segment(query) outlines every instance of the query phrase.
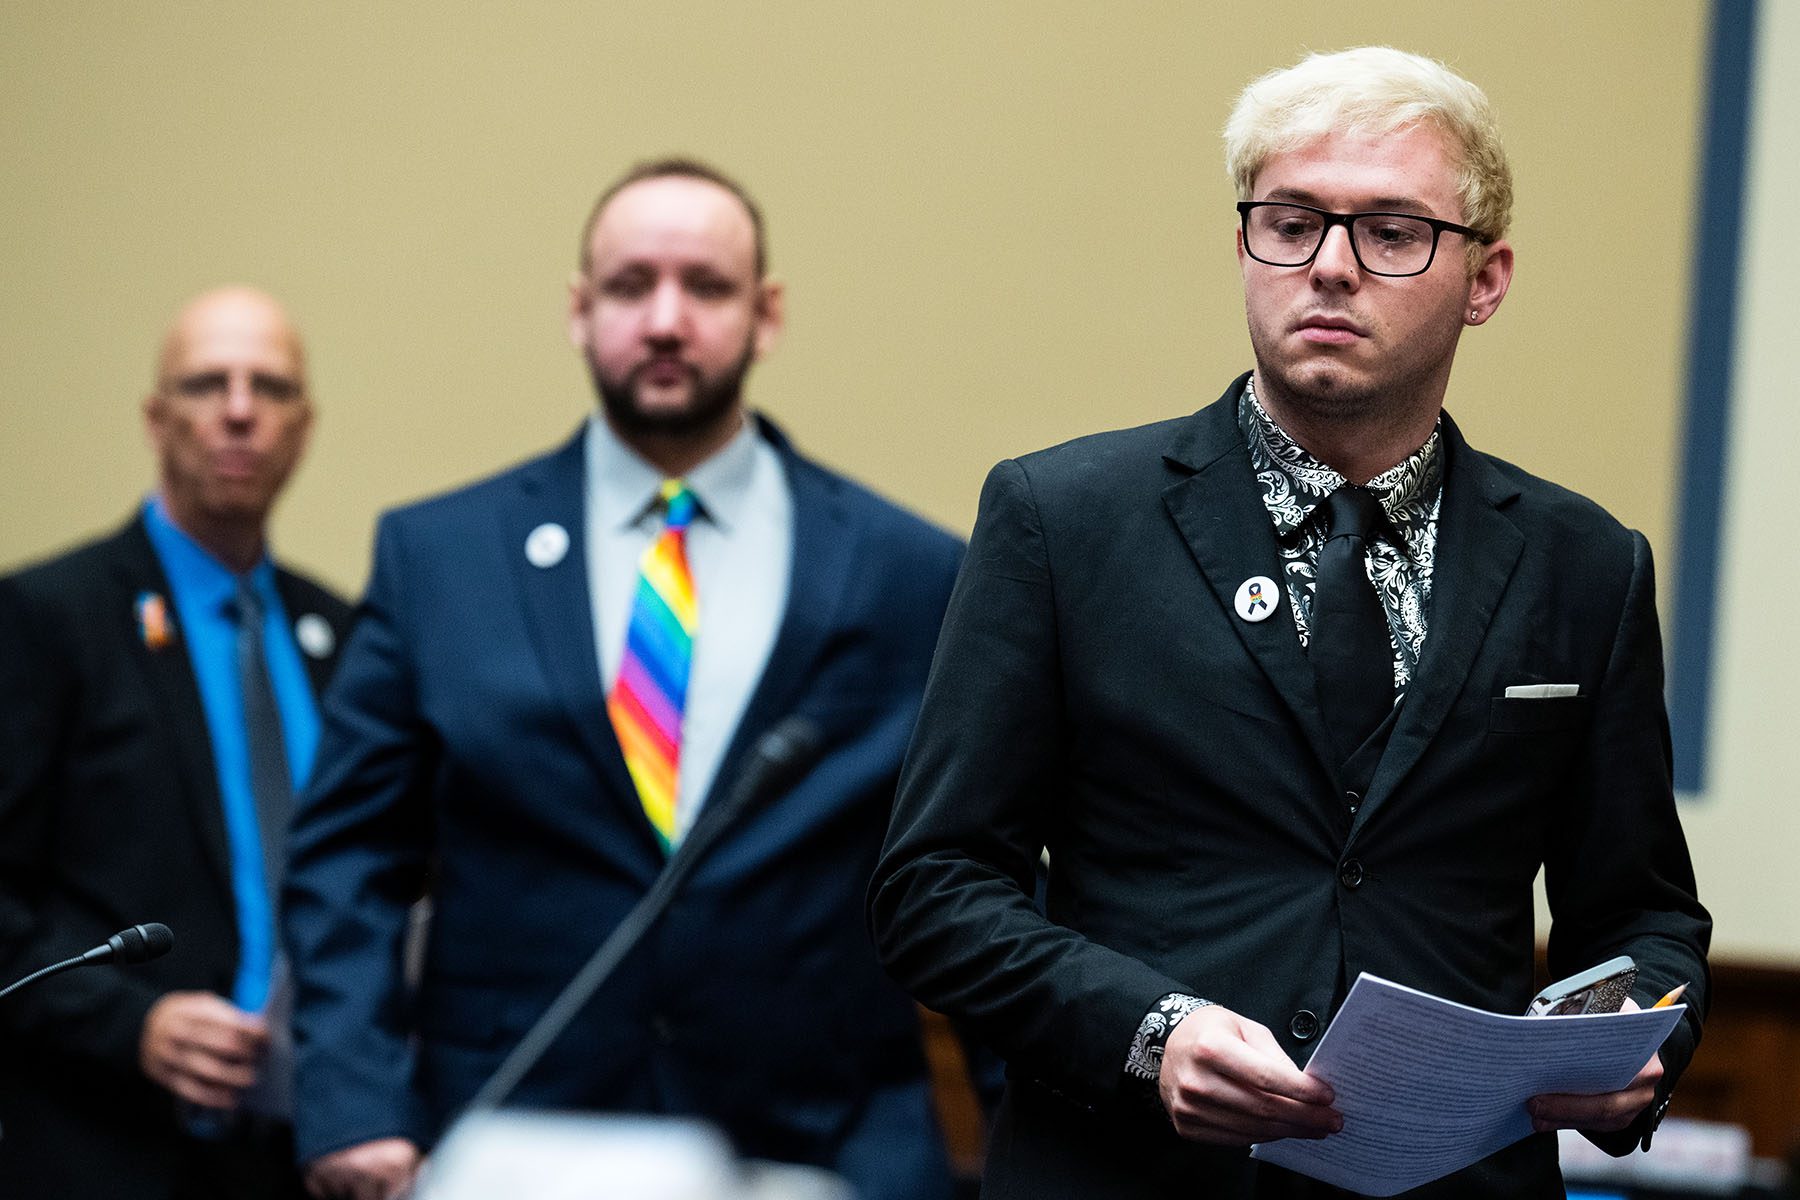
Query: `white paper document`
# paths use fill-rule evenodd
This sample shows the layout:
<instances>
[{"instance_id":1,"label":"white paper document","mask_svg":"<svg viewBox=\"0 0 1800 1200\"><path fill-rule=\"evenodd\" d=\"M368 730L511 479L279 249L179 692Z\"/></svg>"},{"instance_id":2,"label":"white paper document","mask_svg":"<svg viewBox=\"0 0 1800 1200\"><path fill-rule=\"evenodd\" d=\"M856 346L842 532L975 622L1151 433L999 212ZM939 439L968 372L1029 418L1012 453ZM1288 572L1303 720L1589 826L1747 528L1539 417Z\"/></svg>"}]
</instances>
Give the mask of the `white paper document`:
<instances>
[{"instance_id":1,"label":"white paper document","mask_svg":"<svg viewBox=\"0 0 1800 1200\"><path fill-rule=\"evenodd\" d=\"M1602 1093L1622 1089L1650 1059L1685 1012L1684 1004L1628 1013L1533 1018L1493 1014L1364 974L1358 978L1305 1069L1331 1085L1344 1123L1342 1131L1321 1140L1289 1139L1254 1146L1251 1156L1369 1196L1390 1196L1456 1171L1534 1132L1525 1101L1545 1093Z\"/></svg>"}]
</instances>

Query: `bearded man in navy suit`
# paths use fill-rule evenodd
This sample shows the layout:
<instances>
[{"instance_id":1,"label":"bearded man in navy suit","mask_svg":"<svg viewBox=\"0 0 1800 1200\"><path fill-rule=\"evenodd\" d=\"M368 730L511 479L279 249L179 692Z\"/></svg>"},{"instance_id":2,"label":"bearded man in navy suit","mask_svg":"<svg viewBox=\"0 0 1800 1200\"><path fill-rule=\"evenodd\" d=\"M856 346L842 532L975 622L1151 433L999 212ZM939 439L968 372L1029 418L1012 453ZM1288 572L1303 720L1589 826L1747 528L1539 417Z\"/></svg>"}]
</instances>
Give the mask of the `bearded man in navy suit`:
<instances>
[{"instance_id":1,"label":"bearded man in navy suit","mask_svg":"<svg viewBox=\"0 0 1800 1200\"><path fill-rule=\"evenodd\" d=\"M730 794L770 729L796 713L820 730L818 751L793 777L730 820L670 908L514 1094L529 1106L701 1116L720 1125L746 1154L831 1167L871 1198L946 1196L949 1172L930 1110L914 1008L880 973L860 911L961 548L955 539L801 456L775 427L745 410L741 384L782 331L782 286L768 277L760 213L740 185L704 164L674 159L637 168L602 196L584 233L568 321L602 406L565 447L471 487L388 514L379 525L373 575L339 686L327 699L319 773L297 816L285 918L298 983L299 1149L317 1195L394 1195L456 1112L657 877L672 850ZM639 624L647 595L671 592L671 558L652 560L680 532L680 666L643 664L670 647ZM434 906L416 998L407 995L400 961L408 904L424 893ZM618 714L659 716L665 760L646 766L644 732ZM680 685L651 702L645 681Z\"/></svg>"},{"instance_id":2,"label":"bearded man in navy suit","mask_svg":"<svg viewBox=\"0 0 1800 1200\"><path fill-rule=\"evenodd\" d=\"M1542 868L1551 912L1549 968L1564 976L1625 953L1639 965L1637 1003L1688 983L1684 1020L1628 1087L1607 1095L1533 1097L1533 1134L1418 1193L1453 1198L1562 1196L1553 1129L1577 1129L1617 1153L1649 1137L1700 1034L1710 921L1699 901L1673 798L1649 546L1589 501L1469 447L1442 407L1459 338L1493 318L1511 282L1510 173L1486 96L1439 63L1379 46L1317 56L1251 84L1226 127L1227 159L1239 193L1236 245L1255 367L1195 415L1087 438L999 464L991 473L945 627L870 905L889 968L927 1004L966 1021L1010 1061L982 1194L998 1198L1342 1195L1246 1155L1251 1143L1329 1135L1342 1124L1330 1087L1299 1069L1359 973L1370 973L1492 1011L1522 1013L1533 992L1533 880ZM1047 911L1032 903L1034 871L1048 848Z\"/></svg>"}]
</instances>

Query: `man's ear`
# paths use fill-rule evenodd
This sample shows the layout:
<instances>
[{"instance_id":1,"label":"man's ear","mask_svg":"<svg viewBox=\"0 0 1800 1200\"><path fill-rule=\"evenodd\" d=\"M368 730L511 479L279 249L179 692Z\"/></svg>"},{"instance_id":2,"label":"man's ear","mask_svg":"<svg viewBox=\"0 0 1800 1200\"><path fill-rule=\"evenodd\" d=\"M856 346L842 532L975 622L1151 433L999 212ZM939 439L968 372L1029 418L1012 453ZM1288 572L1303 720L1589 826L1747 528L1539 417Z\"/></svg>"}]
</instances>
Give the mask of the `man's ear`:
<instances>
[{"instance_id":1,"label":"man's ear","mask_svg":"<svg viewBox=\"0 0 1800 1200\"><path fill-rule=\"evenodd\" d=\"M587 317L592 301L592 294L587 279L580 271L571 274L569 281L568 332L572 346L579 350L585 348L588 342L588 330Z\"/></svg>"},{"instance_id":2,"label":"man's ear","mask_svg":"<svg viewBox=\"0 0 1800 1200\"><path fill-rule=\"evenodd\" d=\"M153 390L145 395L141 405L146 439L153 448L160 448L162 436L163 398L159 390Z\"/></svg>"},{"instance_id":3,"label":"man's ear","mask_svg":"<svg viewBox=\"0 0 1800 1200\"><path fill-rule=\"evenodd\" d=\"M779 343L785 320L785 288L783 282L768 277L759 286L756 307L756 327L754 343L755 357L759 359L772 352Z\"/></svg>"},{"instance_id":4,"label":"man's ear","mask_svg":"<svg viewBox=\"0 0 1800 1200\"><path fill-rule=\"evenodd\" d=\"M1514 266L1514 253L1508 241L1500 240L1488 246L1479 265L1470 279L1467 324L1480 324L1491 318L1501 303L1509 288Z\"/></svg>"}]
</instances>

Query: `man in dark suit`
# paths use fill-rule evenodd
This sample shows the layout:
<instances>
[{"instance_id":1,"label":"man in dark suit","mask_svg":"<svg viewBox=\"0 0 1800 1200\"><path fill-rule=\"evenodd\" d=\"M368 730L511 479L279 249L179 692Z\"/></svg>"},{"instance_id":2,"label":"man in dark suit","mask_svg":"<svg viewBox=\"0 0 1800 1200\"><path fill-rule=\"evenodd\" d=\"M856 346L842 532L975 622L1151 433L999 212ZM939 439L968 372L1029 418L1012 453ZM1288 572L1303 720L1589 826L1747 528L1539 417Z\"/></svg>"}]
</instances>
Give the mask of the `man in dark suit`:
<instances>
[{"instance_id":1,"label":"man in dark suit","mask_svg":"<svg viewBox=\"0 0 1800 1200\"><path fill-rule=\"evenodd\" d=\"M9 979L86 950L126 925L161 920L176 934L172 952L143 966L86 968L49 979L0 1003L0 1192L9 1197L261 1197L300 1194L283 1104L282 1036L264 1016L274 981L274 876L293 783L306 775L317 734L316 702L348 624L348 607L315 583L274 565L265 550L266 517L303 451L312 417L300 342L278 304L258 291L226 287L193 300L170 331L144 415L161 470L158 490L121 531L0 581L0 951L0 971Z\"/></svg>"},{"instance_id":2,"label":"man in dark suit","mask_svg":"<svg viewBox=\"0 0 1800 1200\"><path fill-rule=\"evenodd\" d=\"M1620 1093L1531 1100L1537 1129L1578 1128L1619 1153L1649 1133L1700 1032L1708 931L1673 802L1650 556L1645 542L1586 500L1470 448L1441 407L1461 331L1491 319L1511 281L1510 177L1485 96L1439 64L1381 47L1312 57L1245 90L1225 134L1241 202L1238 246L1255 368L1194 416L1075 441L994 468L950 609L870 902L879 948L899 981L992 1040L1011 1063L983 1194L998 1197L1312 1196L1342 1194L1246 1157L1245 1146L1286 1137L1324 1137L1342 1124L1329 1087L1297 1069L1361 971L1494 1011L1522 1012L1533 992L1533 879L1543 867L1551 908L1550 969L1564 975L1626 953L1640 966L1636 1003L1685 982L1691 1007L1658 1056ZM1553 1135L1541 1131L1420 1193L1448 1197L1561 1196ZM1029 894L1041 847L1049 850L1046 916Z\"/></svg>"},{"instance_id":3,"label":"man in dark suit","mask_svg":"<svg viewBox=\"0 0 1800 1200\"><path fill-rule=\"evenodd\" d=\"M672 159L638 168L603 195L584 233L568 322L600 395L600 411L560 450L462 490L388 514L380 523L371 586L327 709L320 768L297 816L285 917L298 979L299 1147L319 1195L392 1196L454 1115L653 882L692 828L719 814L775 726L798 714L820 730L819 750L723 829L670 909L513 1095L519 1105L701 1116L720 1124L748 1155L822 1165L847 1175L868 1199L945 1196L949 1177L928 1102L914 1008L877 965L860 910L961 547L955 539L802 457L777 430L745 412L740 385L782 329L782 290L766 273L760 215L738 184L702 164ZM424 891L434 906L416 999L405 994L401 957L408 903Z\"/></svg>"}]
</instances>

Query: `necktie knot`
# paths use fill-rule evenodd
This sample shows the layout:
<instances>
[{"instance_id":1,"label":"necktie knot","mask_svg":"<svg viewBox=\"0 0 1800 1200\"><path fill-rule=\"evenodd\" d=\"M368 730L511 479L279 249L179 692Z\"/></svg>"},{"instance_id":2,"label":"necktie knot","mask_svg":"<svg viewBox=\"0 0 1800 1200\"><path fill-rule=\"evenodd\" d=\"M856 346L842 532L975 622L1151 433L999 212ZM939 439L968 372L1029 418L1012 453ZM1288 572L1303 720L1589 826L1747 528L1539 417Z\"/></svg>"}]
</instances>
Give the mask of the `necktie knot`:
<instances>
[{"instance_id":1,"label":"necktie knot","mask_svg":"<svg viewBox=\"0 0 1800 1200\"><path fill-rule=\"evenodd\" d=\"M672 531L683 531L688 527L697 509L697 500L681 479L664 480L659 491L659 496L665 515L665 527Z\"/></svg>"},{"instance_id":2,"label":"necktie knot","mask_svg":"<svg viewBox=\"0 0 1800 1200\"><path fill-rule=\"evenodd\" d=\"M237 580L235 593L226 603L226 612L229 618L241 628L248 625L260 626L263 613L262 602L248 576Z\"/></svg>"},{"instance_id":3,"label":"necktie knot","mask_svg":"<svg viewBox=\"0 0 1800 1200\"><path fill-rule=\"evenodd\" d=\"M1346 483L1328 496L1325 501L1328 541L1346 536L1364 541L1382 525L1383 513L1378 497L1368 489Z\"/></svg>"}]
</instances>

